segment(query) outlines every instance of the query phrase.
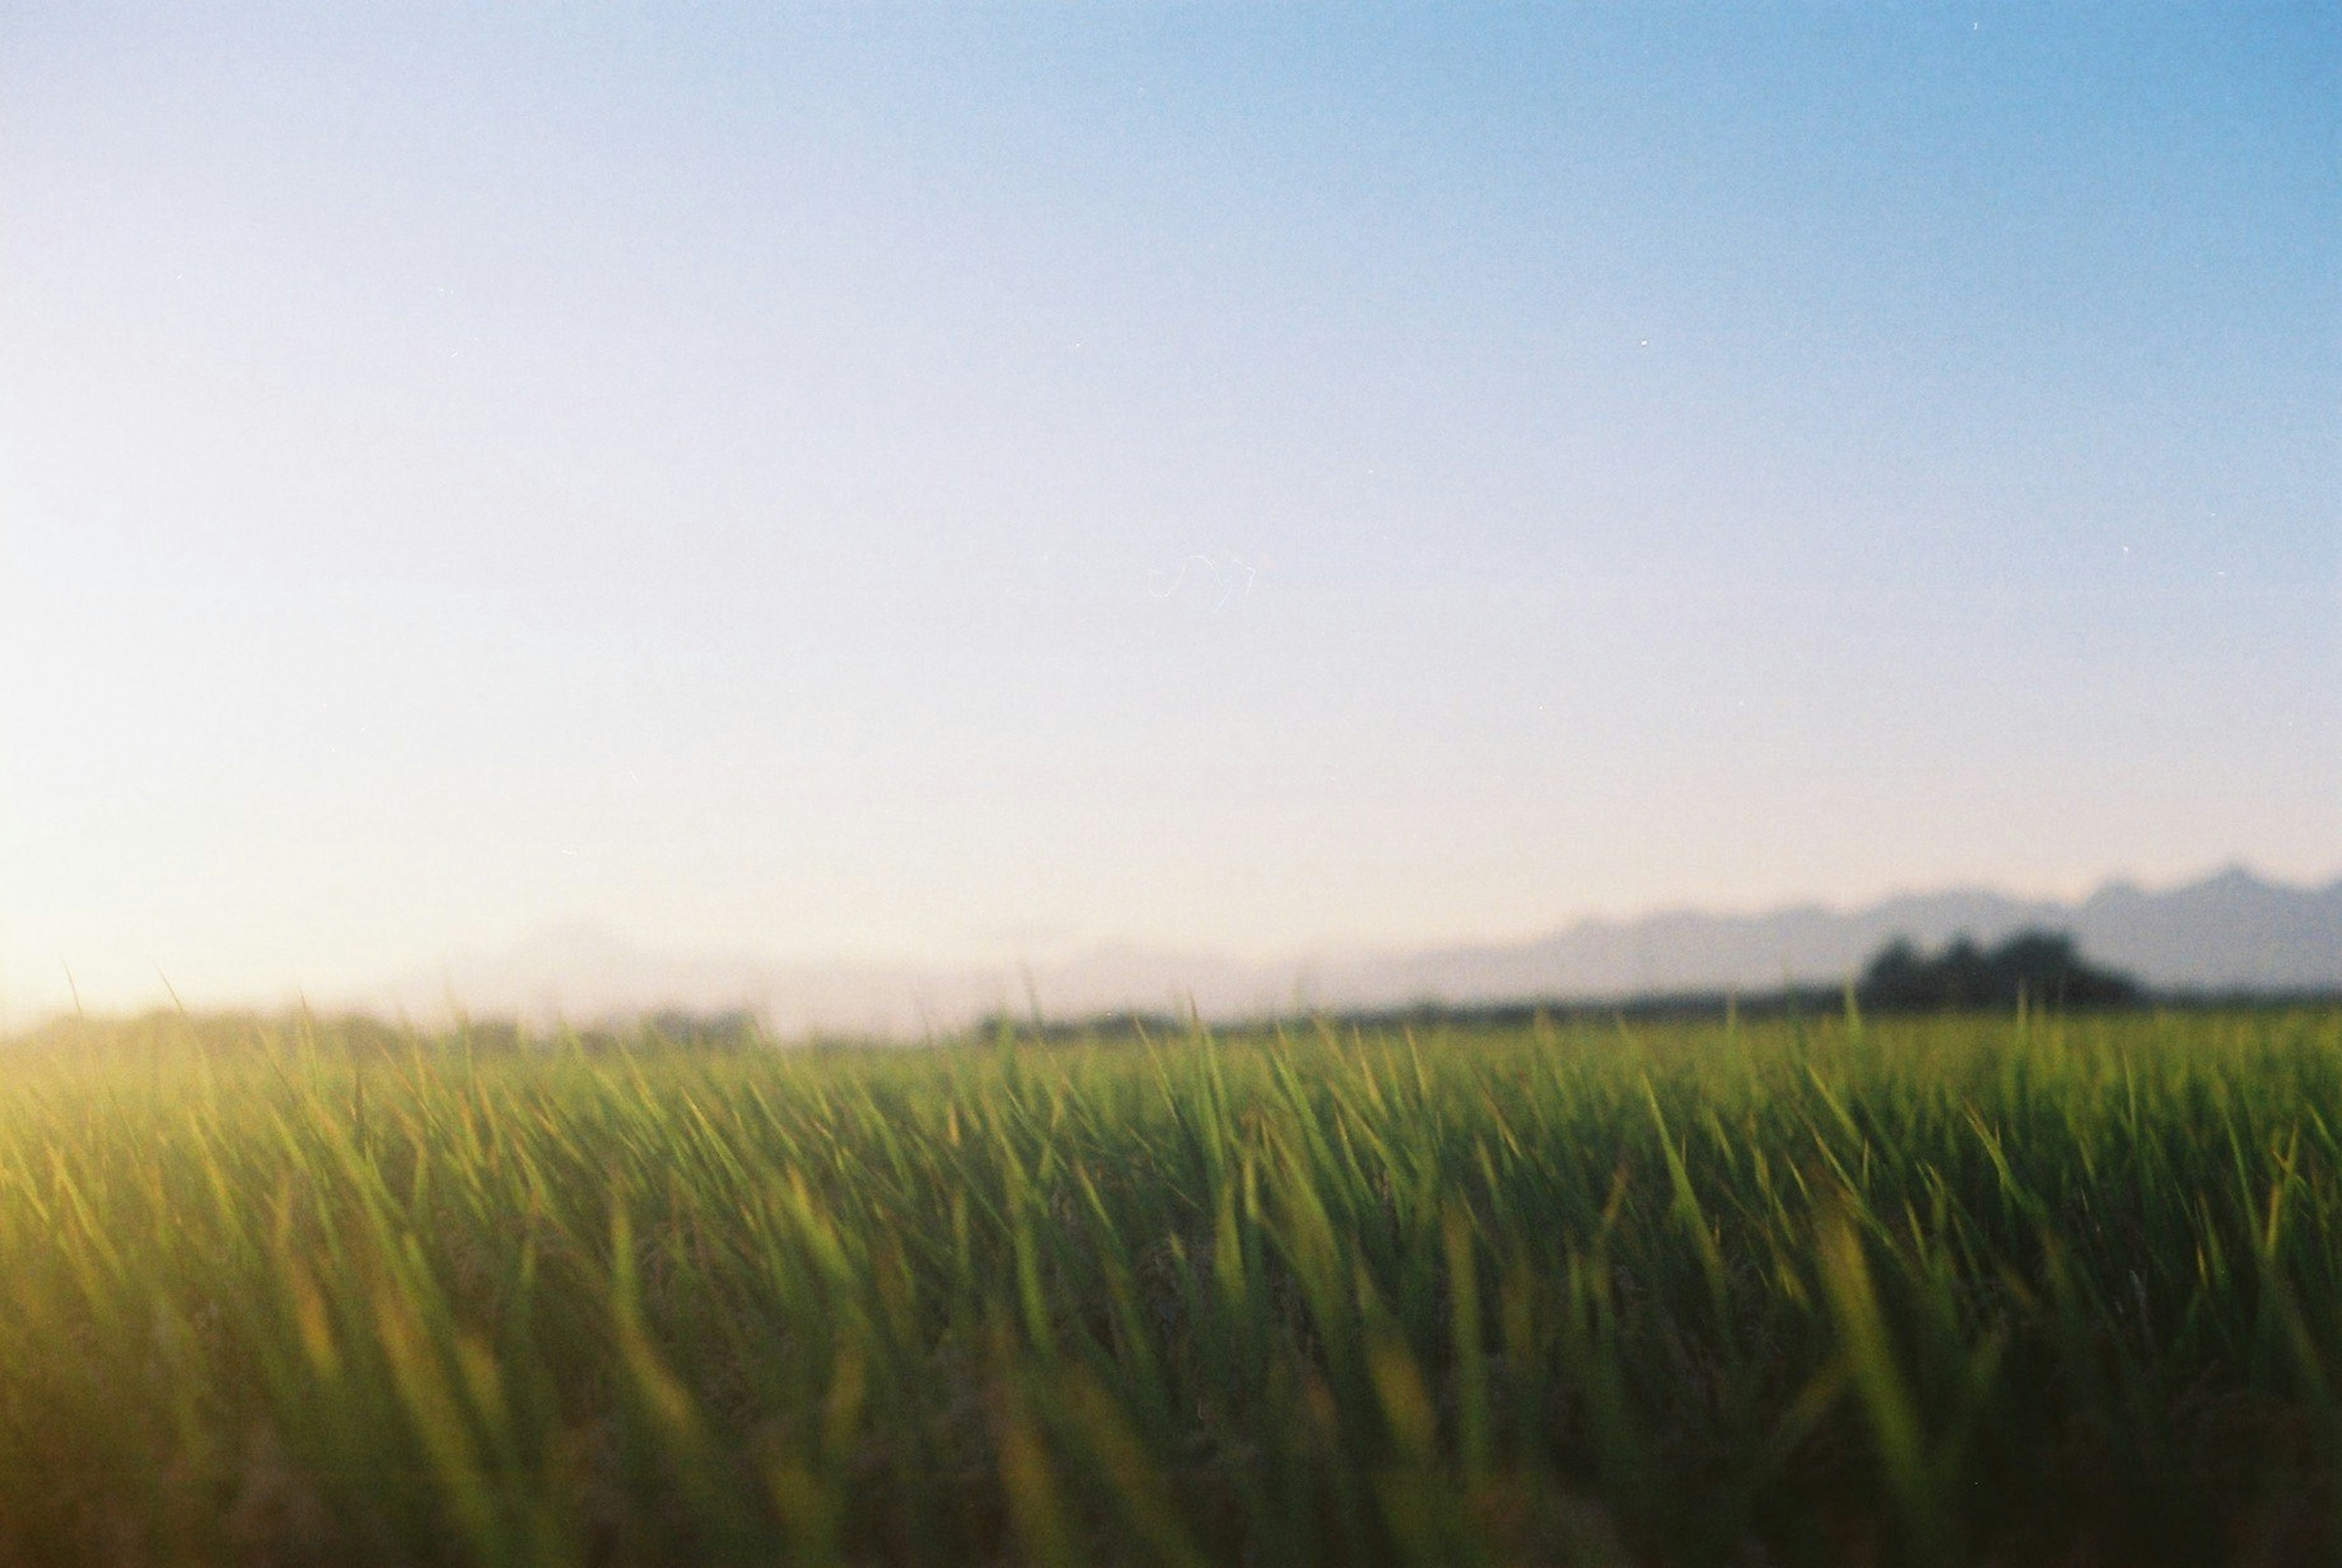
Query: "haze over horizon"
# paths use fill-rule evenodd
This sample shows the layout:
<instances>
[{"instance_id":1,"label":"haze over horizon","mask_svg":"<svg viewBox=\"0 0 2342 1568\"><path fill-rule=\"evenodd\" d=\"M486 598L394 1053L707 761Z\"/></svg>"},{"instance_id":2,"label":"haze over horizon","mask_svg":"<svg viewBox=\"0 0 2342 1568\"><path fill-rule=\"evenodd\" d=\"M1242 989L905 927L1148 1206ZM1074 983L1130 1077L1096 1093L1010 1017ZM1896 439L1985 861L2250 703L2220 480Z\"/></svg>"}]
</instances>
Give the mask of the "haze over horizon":
<instances>
[{"instance_id":1,"label":"haze over horizon","mask_svg":"<svg viewBox=\"0 0 2342 1568\"><path fill-rule=\"evenodd\" d=\"M2235 866L2166 888L2114 880L2076 899L2026 899L1986 888L1917 890L1857 906L1799 902L1754 911L1674 908L1622 919L1586 915L1524 936L1414 947L1373 946L1248 955L1211 949L1164 950L1116 942L1053 951L1030 947L959 967L676 949L585 924L546 929L496 949L457 951L355 992L303 1001L419 1021L509 1016L538 1024L618 1022L677 1012L706 1016L746 1010L780 1039L840 1034L911 1039L1002 1014L1075 1020L1127 1012L1232 1021L1328 1009L1344 1012L1418 1004L1578 1004L1723 993L1758 998L1789 984L1832 987L1854 978L1892 940L1934 949L1962 937L1988 946L2021 932L2052 931L2076 941L2086 962L2110 967L2157 994L2301 996L2342 994L2342 875L2308 887L2272 882Z\"/></svg>"},{"instance_id":2,"label":"haze over horizon","mask_svg":"<svg viewBox=\"0 0 2342 1568\"><path fill-rule=\"evenodd\" d=\"M2342 23L2336 7L1446 10L232 8L0 6L0 1009L122 1005L250 999L347 987L438 954L580 923L676 948L954 964L1115 942L1252 954L1531 937L1591 914L1837 904L1956 885L2070 899L2117 876L2167 887L2236 862L2297 884L2342 873Z\"/></svg>"}]
</instances>

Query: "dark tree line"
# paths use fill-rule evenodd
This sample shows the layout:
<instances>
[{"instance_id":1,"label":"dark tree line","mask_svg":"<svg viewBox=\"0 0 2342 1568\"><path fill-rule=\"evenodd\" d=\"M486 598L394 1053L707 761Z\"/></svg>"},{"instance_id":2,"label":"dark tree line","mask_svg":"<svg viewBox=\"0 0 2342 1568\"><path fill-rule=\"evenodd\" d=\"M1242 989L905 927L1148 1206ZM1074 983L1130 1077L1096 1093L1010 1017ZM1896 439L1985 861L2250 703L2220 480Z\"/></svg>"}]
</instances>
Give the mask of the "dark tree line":
<instances>
[{"instance_id":1,"label":"dark tree line","mask_svg":"<svg viewBox=\"0 0 2342 1568\"><path fill-rule=\"evenodd\" d=\"M1904 937L1892 942L1873 958L1856 986L1861 1004L1883 1011L1917 1011L1975 1007L2011 1007L2021 1000L2045 1006L2121 1005L2141 1000L2144 989L2131 976L2087 962L2071 935L2028 929L1986 948L1963 934L1937 954L1925 954Z\"/></svg>"}]
</instances>

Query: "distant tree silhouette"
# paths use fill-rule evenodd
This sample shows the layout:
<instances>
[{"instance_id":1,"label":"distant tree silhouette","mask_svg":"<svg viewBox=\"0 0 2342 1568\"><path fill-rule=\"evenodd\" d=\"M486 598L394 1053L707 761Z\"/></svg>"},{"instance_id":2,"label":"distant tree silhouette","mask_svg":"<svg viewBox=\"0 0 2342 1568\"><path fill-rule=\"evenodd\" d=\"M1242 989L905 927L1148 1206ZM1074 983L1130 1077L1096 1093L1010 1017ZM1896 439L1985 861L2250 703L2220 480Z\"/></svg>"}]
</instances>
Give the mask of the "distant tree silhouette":
<instances>
[{"instance_id":1,"label":"distant tree silhouette","mask_svg":"<svg viewBox=\"0 0 2342 1568\"><path fill-rule=\"evenodd\" d=\"M1907 938L1897 938L1875 955L1855 987L1861 1004L1881 1011L1920 1011L1977 1007L2014 1007L2021 997L2044 1005L2117 1005L2139 1000L2143 990L2132 977L2087 963L2070 934L2026 929L1987 950L1964 934L1933 956L1922 953Z\"/></svg>"}]
</instances>

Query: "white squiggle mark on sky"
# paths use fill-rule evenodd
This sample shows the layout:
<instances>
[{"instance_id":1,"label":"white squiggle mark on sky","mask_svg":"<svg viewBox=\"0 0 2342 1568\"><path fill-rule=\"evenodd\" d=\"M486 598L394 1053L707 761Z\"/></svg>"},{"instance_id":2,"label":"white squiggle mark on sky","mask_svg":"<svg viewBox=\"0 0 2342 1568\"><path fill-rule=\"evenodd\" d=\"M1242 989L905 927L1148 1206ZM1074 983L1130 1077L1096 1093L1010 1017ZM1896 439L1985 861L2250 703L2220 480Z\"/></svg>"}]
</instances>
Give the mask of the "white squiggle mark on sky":
<instances>
[{"instance_id":1,"label":"white squiggle mark on sky","mask_svg":"<svg viewBox=\"0 0 2342 1568\"><path fill-rule=\"evenodd\" d=\"M1166 587L1156 587L1157 574L1150 568L1148 588L1151 596L1166 599L1175 596L1184 584L1191 569L1200 563L1221 591L1213 606L1216 612L1225 607L1235 597L1251 594L1260 569L1232 553L1219 558L1194 553L1182 562L1177 574ZM1241 588L1232 585L1229 573L1242 573Z\"/></svg>"}]
</instances>

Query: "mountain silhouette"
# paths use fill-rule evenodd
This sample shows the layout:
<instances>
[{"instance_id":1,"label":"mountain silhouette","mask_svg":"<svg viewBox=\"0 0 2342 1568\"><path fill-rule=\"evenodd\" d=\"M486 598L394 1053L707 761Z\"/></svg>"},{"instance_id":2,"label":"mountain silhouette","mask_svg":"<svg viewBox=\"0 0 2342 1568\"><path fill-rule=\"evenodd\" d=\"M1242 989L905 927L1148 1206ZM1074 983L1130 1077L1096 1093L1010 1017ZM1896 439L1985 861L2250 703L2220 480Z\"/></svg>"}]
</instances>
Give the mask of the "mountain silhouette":
<instances>
[{"instance_id":1,"label":"mountain silhouette","mask_svg":"<svg viewBox=\"0 0 2342 1568\"><path fill-rule=\"evenodd\" d=\"M1628 921L1586 920L1531 942L1304 955L1275 963L1117 945L1045 963L942 968L905 964L776 962L751 954L666 954L589 926L553 929L498 953L460 954L346 1001L430 1018L454 1011L586 1021L666 1009L753 1009L777 1033L921 1037L996 1012L1024 1015L1036 1004L1058 1019L1129 1008L1225 1018L1315 1008L1374 1008L1426 1001L1471 1004L1540 999L1601 1000L1666 992L1771 990L1787 983L1836 984L1855 976L1881 948L1899 938L1932 949L1963 936L1987 944L2030 928L2070 934L2085 955L2161 992L2342 991L2342 878L2317 887L2278 884L2236 868L2160 893L2117 881L2077 902L2027 901L1981 889L1908 894L1844 911L1811 904L1741 915L1674 910Z\"/></svg>"}]
</instances>

